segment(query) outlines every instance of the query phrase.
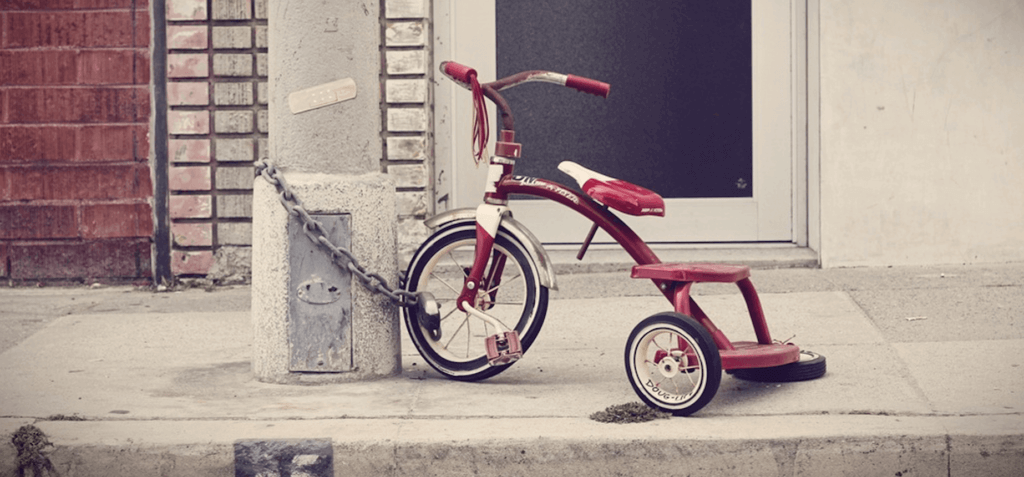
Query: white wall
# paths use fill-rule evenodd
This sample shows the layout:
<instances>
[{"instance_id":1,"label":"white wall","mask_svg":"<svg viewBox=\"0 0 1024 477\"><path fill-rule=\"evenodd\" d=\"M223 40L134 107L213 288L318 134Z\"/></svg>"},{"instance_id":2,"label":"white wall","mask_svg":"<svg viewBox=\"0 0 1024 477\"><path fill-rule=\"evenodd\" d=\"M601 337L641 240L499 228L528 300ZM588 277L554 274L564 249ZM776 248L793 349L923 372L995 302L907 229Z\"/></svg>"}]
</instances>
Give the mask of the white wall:
<instances>
[{"instance_id":1,"label":"white wall","mask_svg":"<svg viewBox=\"0 0 1024 477\"><path fill-rule=\"evenodd\" d=\"M820 0L821 149L820 154L820 250L823 267L1024 261L1024 0Z\"/></svg>"}]
</instances>

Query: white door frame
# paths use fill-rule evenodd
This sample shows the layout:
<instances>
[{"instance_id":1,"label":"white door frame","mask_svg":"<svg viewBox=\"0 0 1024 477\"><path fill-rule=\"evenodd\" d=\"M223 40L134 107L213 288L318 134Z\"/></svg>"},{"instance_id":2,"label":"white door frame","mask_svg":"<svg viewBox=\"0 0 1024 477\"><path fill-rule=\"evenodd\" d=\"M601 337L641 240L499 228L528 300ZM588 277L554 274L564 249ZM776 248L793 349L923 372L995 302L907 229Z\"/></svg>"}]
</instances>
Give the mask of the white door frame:
<instances>
[{"instance_id":1,"label":"white door frame","mask_svg":"<svg viewBox=\"0 0 1024 477\"><path fill-rule=\"evenodd\" d=\"M817 201L817 129L817 0L754 0L752 18L754 91L753 112L755 118L753 180L753 198L668 200L666 218L625 218L641 237L651 237L670 223L687 223L695 233L686 236L684 242L781 242L804 246L817 243L816 224ZM480 200L487 167L474 168L470 153L470 94L435 73L435 207L438 212L455 207L475 206ZM434 0L434 67L438 67L441 61L452 60L472 66L486 82L496 76L495 45L495 9L493 1ZM554 217L535 210L540 201L516 201L513 205L517 218L528 224L533 220L571 224L569 234L548 234L541 230L545 242L580 242L590 223L567 209ZM760 153L786 158L789 167L767 166L765 161L756 159ZM784 91L774 87L772 94L762 91L766 85L790 84ZM548 178L562 182L572 180L567 177ZM687 206L673 205L677 201L686 201ZM786 23L790 28L777 28Z\"/></svg>"}]
</instances>

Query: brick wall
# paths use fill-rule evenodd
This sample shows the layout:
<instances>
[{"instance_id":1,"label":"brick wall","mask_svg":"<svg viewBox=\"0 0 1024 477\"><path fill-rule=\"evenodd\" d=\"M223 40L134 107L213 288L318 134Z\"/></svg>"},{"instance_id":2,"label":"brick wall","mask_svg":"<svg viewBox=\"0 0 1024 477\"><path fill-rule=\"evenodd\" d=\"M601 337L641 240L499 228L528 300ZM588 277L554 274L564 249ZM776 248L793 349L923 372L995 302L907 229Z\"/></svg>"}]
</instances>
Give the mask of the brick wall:
<instances>
[{"instance_id":1,"label":"brick wall","mask_svg":"<svg viewBox=\"0 0 1024 477\"><path fill-rule=\"evenodd\" d=\"M208 277L222 281L245 280L249 272L251 236L251 204L254 160L265 155L267 143L267 0L167 0L168 103L169 209L172 239L171 272L178 277Z\"/></svg>"},{"instance_id":2,"label":"brick wall","mask_svg":"<svg viewBox=\"0 0 1024 477\"><path fill-rule=\"evenodd\" d=\"M432 137L432 105L430 32L431 22L430 2L426 0L384 0L384 46L385 66L382 72L384 91L384 105L385 169L394 178L397 187L399 252L403 261L409 259L429 233L422 223L423 219L433 211L432 200L431 160L433 156Z\"/></svg>"},{"instance_id":3,"label":"brick wall","mask_svg":"<svg viewBox=\"0 0 1024 477\"><path fill-rule=\"evenodd\" d=\"M148 0L5 0L0 3L0 276L14 281L102 279L151 279L152 193L149 138L151 100L150 79L150 18Z\"/></svg>"},{"instance_id":4,"label":"brick wall","mask_svg":"<svg viewBox=\"0 0 1024 477\"><path fill-rule=\"evenodd\" d=\"M252 168L254 160L265 155L267 144L267 0L166 0L167 109L167 138L151 137L150 0L5 0L0 7L0 277L16 280L152 279L153 193L150 165L152 141L167 141L168 210L171 239L170 270L177 277L206 277L225 281L247 279L250 256ZM431 111L430 2L426 0L384 0L381 5L385 62L381 69L384 152L380 167L396 178L400 253L407 259L427 234L421 220L431 213Z\"/></svg>"},{"instance_id":5,"label":"brick wall","mask_svg":"<svg viewBox=\"0 0 1024 477\"><path fill-rule=\"evenodd\" d=\"M172 244L171 273L180 278L208 278L223 282L248 278L251 236L252 161L266 156L268 132L267 117L267 0L167 0L169 179ZM421 220L431 211L429 161L431 155L429 65L429 2L425 0L388 0L383 2L385 65L382 71L385 153L381 168L396 177L400 252L408 258L427 235Z\"/></svg>"}]
</instances>

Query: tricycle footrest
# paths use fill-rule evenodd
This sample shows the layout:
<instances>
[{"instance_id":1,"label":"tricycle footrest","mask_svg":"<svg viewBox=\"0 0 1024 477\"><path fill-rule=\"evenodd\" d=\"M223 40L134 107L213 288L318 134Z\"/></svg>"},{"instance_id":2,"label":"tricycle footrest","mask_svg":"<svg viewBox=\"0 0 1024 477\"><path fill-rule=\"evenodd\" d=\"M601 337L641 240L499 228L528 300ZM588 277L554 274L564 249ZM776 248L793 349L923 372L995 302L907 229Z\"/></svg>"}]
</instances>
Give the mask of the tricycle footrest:
<instances>
[{"instance_id":1,"label":"tricycle footrest","mask_svg":"<svg viewBox=\"0 0 1024 477\"><path fill-rule=\"evenodd\" d=\"M799 361L800 348L793 344L774 343L770 344L759 344L755 342L744 342L733 343L734 350L719 350L723 369L725 370L755 368L762 368L779 366Z\"/></svg>"},{"instance_id":2,"label":"tricycle footrest","mask_svg":"<svg viewBox=\"0 0 1024 477\"><path fill-rule=\"evenodd\" d=\"M745 266L699 263L658 263L660 264L641 265L633 266L631 278L643 278L684 282L708 282L735 283L750 276L750 268Z\"/></svg>"}]
</instances>

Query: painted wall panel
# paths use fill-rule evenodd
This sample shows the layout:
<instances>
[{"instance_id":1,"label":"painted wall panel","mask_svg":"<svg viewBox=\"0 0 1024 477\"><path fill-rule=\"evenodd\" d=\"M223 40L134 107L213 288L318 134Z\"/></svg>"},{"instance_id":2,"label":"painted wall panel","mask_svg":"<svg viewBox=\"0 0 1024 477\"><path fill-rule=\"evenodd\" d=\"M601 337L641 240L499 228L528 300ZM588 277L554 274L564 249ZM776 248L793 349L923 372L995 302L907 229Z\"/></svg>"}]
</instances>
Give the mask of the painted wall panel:
<instances>
[{"instance_id":1,"label":"painted wall panel","mask_svg":"<svg viewBox=\"0 0 1024 477\"><path fill-rule=\"evenodd\" d=\"M1024 261L1024 102L1024 1L998 0L949 1L820 0L821 141L820 163L821 253L823 266L893 265Z\"/></svg>"}]
</instances>

